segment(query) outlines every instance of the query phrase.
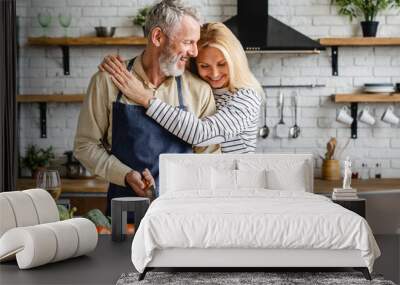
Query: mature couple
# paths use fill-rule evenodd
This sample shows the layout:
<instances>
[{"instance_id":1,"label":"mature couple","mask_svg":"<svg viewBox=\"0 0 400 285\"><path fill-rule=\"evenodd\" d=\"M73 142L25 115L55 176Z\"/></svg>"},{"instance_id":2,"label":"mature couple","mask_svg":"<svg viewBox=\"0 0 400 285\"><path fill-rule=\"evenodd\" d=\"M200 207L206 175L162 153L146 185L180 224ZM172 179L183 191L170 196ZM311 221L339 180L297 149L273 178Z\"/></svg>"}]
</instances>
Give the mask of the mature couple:
<instances>
[{"instance_id":1,"label":"mature couple","mask_svg":"<svg viewBox=\"0 0 400 285\"><path fill-rule=\"evenodd\" d=\"M255 151L257 125L262 89L250 71L245 53L239 42L227 27L220 23L211 23L201 26L198 17L194 11L173 0L163 0L152 8L148 16L145 29L149 43L141 55L126 62L115 56L107 56L99 67L100 71L92 77L84 104L81 109L75 141L74 154L91 172L111 182L108 193L108 213L110 209L110 200L115 197L128 196L143 196L151 185L157 184L158 176L158 162L160 153L179 153L200 152L216 153L220 151L219 144L223 153L249 153ZM186 69L191 64L193 74Z\"/></svg>"}]
</instances>

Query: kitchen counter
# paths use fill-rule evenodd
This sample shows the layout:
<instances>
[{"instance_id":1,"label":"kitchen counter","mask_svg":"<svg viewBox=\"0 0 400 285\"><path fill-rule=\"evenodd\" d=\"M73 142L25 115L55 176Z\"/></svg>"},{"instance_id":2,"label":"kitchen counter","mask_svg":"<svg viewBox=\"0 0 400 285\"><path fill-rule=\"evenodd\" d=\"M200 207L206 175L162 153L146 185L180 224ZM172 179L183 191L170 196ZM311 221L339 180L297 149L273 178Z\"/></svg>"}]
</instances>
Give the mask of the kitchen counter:
<instances>
[{"instance_id":1,"label":"kitchen counter","mask_svg":"<svg viewBox=\"0 0 400 285\"><path fill-rule=\"evenodd\" d=\"M77 207L77 215L82 215L92 209L96 208L100 209L104 214L106 210L106 200L108 185L106 181L100 178L84 179L71 179L61 178L62 190L61 198L69 200L70 205ZM400 179L380 179L362 180L354 179L352 182L352 187L358 190L359 195L368 194L400 193ZM314 193L330 196L334 187L341 187L342 181L330 181L319 179L314 179ZM22 190L36 187L35 186L35 180L27 178L17 179L17 190Z\"/></svg>"},{"instance_id":2,"label":"kitchen counter","mask_svg":"<svg viewBox=\"0 0 400 285\"><path fill-rule=\"evenodd\" d=\"M94 193L107 193L108 183L104 180L100 178L78 179L73 179L61 178L62 193ZM30 178L21 178L17 180L17 190L22 190L36 187L35 184L35 180Z\"/></svg>"},{"instance_id":3,"label":"kitchen counter","mask_svg":"<svg viewBox=\"0 0 400 285\"><path fill-rule=\"evenodd\" d=\"M355 179L352 180L351 187L356 189L360 193L371 193L400 192L400 179L368 179L367 180ZM329 181L320 179L314 179L314 193L319 194L329 194L333 192L333 188L342 188L342 180L333 181Z\"/></svg>"},{"instance_id":4,"label":"kitchen counter","mask_svg":"<svg viewBox=\"0 0 400 285\"><path fill-rule=\"evenodd\" d=\"M366 199L366 218L374 234L387 235L400 235L400 179L373 179L365 180L353 179L351 185L353 188L357 189L358 198ZM334 187L342 187L341 185L342 181L327 181L319 179L315 179L314 188L314 192L320 194L330 197Z\"/></svg>"},{"instance_id":5,"label":"kitchen counter","mask_svg":"<svg viewBox=\"0 0 400 285\"><path fill-rule=\"evenodd\" d=\"M106 196L108 185L106 181L100 178L86 179L71 179L61 178L62 188L62 193L75 194L75 195L84 194L97 194L100 196ZM353 179L351 186L361 192L370 192L393 191L400 191L400 179L369 179L367 180ZM333 188L342 188L342 180L332 181L324 180L317 178L314 181L314 193L319 194L328 194L332 192ZM22 190L35 187L35 180L27 178L17 179L17 190Z\"/></svg>"},{"instance_id":6,"label":"kitchen counter","mask_svg":"<svg viewBox=\"0 0 400 285\"><path fill-rule=\"evenodd\" d=\"M100 178L82 179L73 179L61 178L61 187L62 191L61 196L62 200L67 201L69 205L77 207L76 215L82 215L95 208L99 209L105 214L107 201L106 199L107 195L108 183L104 180ZM22 178L17 180L17 190L23 190L37 187L34 179L28 178Z\"/></svg>"}]
</instances>

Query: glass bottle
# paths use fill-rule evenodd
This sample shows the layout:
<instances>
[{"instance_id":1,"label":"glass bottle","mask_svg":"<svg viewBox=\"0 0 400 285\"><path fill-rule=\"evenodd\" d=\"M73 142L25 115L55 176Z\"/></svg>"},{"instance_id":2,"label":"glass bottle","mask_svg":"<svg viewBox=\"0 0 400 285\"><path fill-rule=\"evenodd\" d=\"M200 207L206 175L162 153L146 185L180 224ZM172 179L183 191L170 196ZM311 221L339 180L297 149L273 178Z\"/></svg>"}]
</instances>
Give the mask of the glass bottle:
<instances>
[{"instance_id":1,"label":"glass bottle","mask_svg":"<svg viewBox=\"0 0 400 285\"><path fill-rule=\"evenodd\" d=\"M382 178L381 175L381 165L380 163L376 163L375 172L375 177L376 179L380 179Z\"/></svg>"},{"instance_id":2,"label":"glass bottle","mask_svg":"<svg viewBox=\"0 0 400 285\"><path fill-rule=\"evenodd\" d=\"M374 168L370 168L369 171L369 178L371 179L375 179L376 177L376 169Z\"/></svg>"}]
</instances>

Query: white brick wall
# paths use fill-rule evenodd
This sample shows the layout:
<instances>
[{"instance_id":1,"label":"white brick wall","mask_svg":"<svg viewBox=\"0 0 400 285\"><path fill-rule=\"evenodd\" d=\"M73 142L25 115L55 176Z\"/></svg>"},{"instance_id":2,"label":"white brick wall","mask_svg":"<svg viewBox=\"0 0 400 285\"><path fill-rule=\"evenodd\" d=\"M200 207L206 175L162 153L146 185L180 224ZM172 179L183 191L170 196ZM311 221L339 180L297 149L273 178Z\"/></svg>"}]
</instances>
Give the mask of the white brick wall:
<instances>
[{"instance_id":1,"label":"white brick wall","mask_svg":"<svg viewBox=\"0 0 400 285\"><path fill-rule=\"evenodd\" d=\"M324 88L282 89L287 97L284 115L287 124L293 124L293 120L289 97L293 90L300 94L298 118L302 131L299 139L277 139L272 136L264 140L259 140L258 152L311 152L315 154L317 165L316 173L319 174L321 163L317 156L324 153L326 143L331 136L336 136L340 142L345 142L350 135L349 128L335 121L336 112L343 105L331 103L330 95L337 92L356 92L364 83L391 82L400 82L400 47L349 47L340 49L338 77L331 77L330 50L324 51L319 55L267 54L256 54L247 56L253 71L261 83L266 85L289 84L326 84ZM141 34L141 28L132 26L132 18L140 7L153 4L154 0L17 0L20 31L19 86L21 94L84 93L91 77L104 55L117 52L127 59L140 53L141 47L96 47L70 48L71 76L63 76L61 52L59 48L30 47L26 45L27 36L42 36L42 30L37 21L37 14L46 9L53 15L52 24L48 34L52 36L63 36L63 31L57 19L58 13L71 13L73 20L68 32L70 36L94 35L94 27L102 24L117 26L117 36ZM350 36L361 35L361 30L357 20L350 22L347 18L337 15L337 8L330 5L331 0L269 0L269 11L272 16L313 38L336 36ZM355 161L355 167L359 169L364 161L371 168L379 161L382 165L383 177L400 177L400 127L394 127L380 121L380 117L389 104L369 104L370 110L377 120L377 124L372 128L360 122L357 140L351 141L344 155L350 155ZM21 108L20 123L20 148L23 153L27 145L33 143L43 147L54 146L58 156L72 147L80 104L48 104L48 139L39 139L39 110L36 104L23 104ZM199 8L205 21L223 21L236 13L236 0L192 0L187 2ZM381 23L378 32L380 36L399 36L400 26L400 16L395 10L386 12L378 18ZM279 89L267 89L268 118L267 122L272 130L279 119L277 104ZM400 116L400 106L396 105L395 113ZM367 105L360 103L360 109Z\"/></svg>"}]
</instances>

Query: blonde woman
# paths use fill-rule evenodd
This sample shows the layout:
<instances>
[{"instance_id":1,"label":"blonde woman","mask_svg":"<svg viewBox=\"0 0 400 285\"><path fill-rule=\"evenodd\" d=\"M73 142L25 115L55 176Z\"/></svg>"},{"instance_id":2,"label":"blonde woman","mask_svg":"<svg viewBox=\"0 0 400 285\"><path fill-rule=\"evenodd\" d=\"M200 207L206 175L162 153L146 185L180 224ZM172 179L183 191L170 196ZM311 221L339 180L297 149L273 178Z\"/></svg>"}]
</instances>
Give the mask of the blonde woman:
<instances>
[{"instance_id":1,"label":"blonde woman","mask_svg":"<svg viewBox=\"0 0 400 285\"><path fill-rule=\"evenodd\" d=\"M257 125L261 100L262 88L250 70L245 53L239 41L223 23L209 23L202 27L200 40L197 44L198 48L198 54L194 65L196 73L212 87L217 109L214 115L200 119L188 111L174 107L154 97L153 92L144 88L140 81L131 74L119 58L111 56L107 57L99 67L101 70L110 72L114 83L123 94L136 103L147 109L146 114L171 133L190 144L198 146L205 146L215 144L220 144L222 153L253 153L256 147Z\"/></svg>"}]
</instances>

